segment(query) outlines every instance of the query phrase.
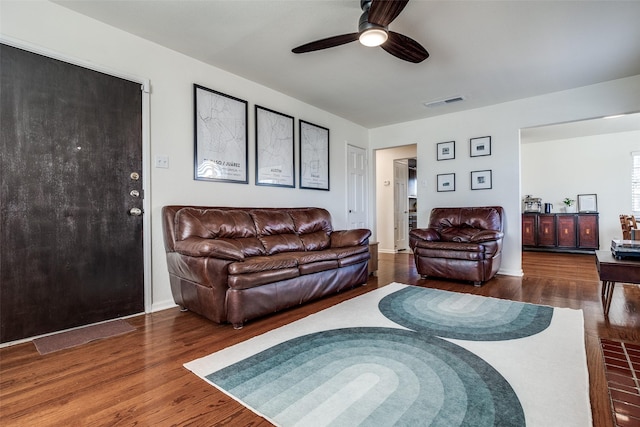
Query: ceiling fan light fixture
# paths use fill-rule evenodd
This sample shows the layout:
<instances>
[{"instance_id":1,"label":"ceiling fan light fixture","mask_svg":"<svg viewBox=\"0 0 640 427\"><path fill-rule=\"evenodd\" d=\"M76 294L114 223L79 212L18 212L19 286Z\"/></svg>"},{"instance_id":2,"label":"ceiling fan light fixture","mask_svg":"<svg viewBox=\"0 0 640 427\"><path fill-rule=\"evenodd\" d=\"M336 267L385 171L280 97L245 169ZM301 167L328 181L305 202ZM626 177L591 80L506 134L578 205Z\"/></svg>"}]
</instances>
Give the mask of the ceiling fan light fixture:
<instances>
[{"instance_id":1,"label":"ceiling fan light fixture","mask_svg":"<svg viewBox=\"0 0 640 427\"><path fill-rule=\"evenodd\" d=\"M386 42L388 38L388 33L384 29L380 28L371 28L362 32L359 36L359 40L361 44L365 46L372 47L379 46Z\"/></svg>"}]
</instances>

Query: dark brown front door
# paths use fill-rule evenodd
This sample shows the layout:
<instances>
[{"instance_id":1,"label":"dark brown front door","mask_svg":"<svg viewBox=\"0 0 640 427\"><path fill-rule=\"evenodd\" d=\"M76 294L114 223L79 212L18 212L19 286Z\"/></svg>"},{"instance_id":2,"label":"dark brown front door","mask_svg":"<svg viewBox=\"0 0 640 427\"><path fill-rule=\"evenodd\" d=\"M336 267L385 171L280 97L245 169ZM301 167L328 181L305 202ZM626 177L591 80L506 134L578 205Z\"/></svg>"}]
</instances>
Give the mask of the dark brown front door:
<instances>
[{"instance_id":1,"label":"dark brown front door","mask_svg":"<svg viewBox=\"0 0 640 427\"><path fill-rule=\"evenodd\" d=\"M142 216L131 215L128 210L142 207L142 96L140 83L136 83L0 44L0 150L0 342L6 342L119 317L144 311Z\"/></svg>"}]
</instances>

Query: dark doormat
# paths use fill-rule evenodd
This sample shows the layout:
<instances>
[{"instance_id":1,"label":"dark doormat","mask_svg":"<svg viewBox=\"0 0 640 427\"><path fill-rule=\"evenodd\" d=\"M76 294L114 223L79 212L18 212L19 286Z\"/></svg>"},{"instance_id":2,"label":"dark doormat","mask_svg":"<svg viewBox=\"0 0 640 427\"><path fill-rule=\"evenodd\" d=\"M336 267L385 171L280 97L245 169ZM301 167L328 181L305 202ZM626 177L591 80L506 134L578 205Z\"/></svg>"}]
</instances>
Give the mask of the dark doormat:
<instances>
[{"instance_id":1,"label":"dark doormat","mask_svg":"<svg viewBox=\"0 0 640 427\"><path fill-rule=\"evenodd\" d=\"M606 375L615 423L617 427L640 426L640 344L601 339Z\"/></svg>"},{"instance_id":2,"label":"dark doormat","mask_svg":"<svg viewBox=\"0 0 640 427\"><path fill-rule=\"evenodd\" d=\"M93 325L40 338L34 339L33 342L38 352L42 355L74 347L93 341L124 334L136 330L136 328L132 326L124 320L117 320L109 322Z\"/></svg>"}]
</instances>

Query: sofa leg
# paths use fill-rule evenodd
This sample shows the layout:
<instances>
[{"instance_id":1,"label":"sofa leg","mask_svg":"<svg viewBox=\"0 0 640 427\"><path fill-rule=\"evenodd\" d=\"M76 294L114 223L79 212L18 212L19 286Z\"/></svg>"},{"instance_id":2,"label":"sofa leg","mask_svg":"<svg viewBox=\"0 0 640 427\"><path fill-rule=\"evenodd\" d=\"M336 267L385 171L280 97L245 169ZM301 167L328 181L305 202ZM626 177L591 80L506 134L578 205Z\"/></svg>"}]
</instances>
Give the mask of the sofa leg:
<instances>
[{"instance_id":1,"label":"sofa leg","mask_svg":"<svg viewBox=\"0 0 640 427\"><path fill-rule=\"evenodd\" d=\"M421 279L427 280L426 279L429 277L426 275L420 275Z\"/></svg>"},{"instance_id":2,"label":"sofa leg","mask_svg":"<svg viewBox=\"0 0 640 427\"><path fill-rule=\"evenodd\" d=\"M473 284L476 287L481 287L482 283L481 281L474 281Z\"/></svg>"},{"instance_id":3,"label":"sofa leg","mask_svg":"<svg viewBox=\"0 0 640 427\"><path fill-rule=\"evenodd\" d=\"M236 330L239 330L243 328L243 323L236 323L238 324L233 324L233 328Z\"/></svg>"},{"instance_id":4,"label":"sofa leg","mask_svg":"<svg viewBox=\"0 0 640 427\"><path fill-rule=\"evenodd\" d=\"M189 310L185 307L183 306L180 306L180 310L181 312L185 312Z\"/></svg>"}]
</instances>

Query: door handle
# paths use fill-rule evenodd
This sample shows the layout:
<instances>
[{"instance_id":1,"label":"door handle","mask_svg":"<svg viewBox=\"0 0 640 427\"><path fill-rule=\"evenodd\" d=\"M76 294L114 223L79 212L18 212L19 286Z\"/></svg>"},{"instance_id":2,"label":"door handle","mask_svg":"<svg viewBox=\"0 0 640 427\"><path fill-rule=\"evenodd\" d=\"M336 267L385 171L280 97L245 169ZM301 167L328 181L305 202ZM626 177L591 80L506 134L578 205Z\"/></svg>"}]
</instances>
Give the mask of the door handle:
<instances>
[{"instance_id":1,"label":"door handle","mask_svg":"<svg viewBox=\"0 0 640 427\"><path fill-rule=\"evenodd\" d=\"M134 216L138 216L142 215L143 211L140 209L135 207L133 208L132 208L128 211L129 215Z\"/></svg>"}]
</instances>

